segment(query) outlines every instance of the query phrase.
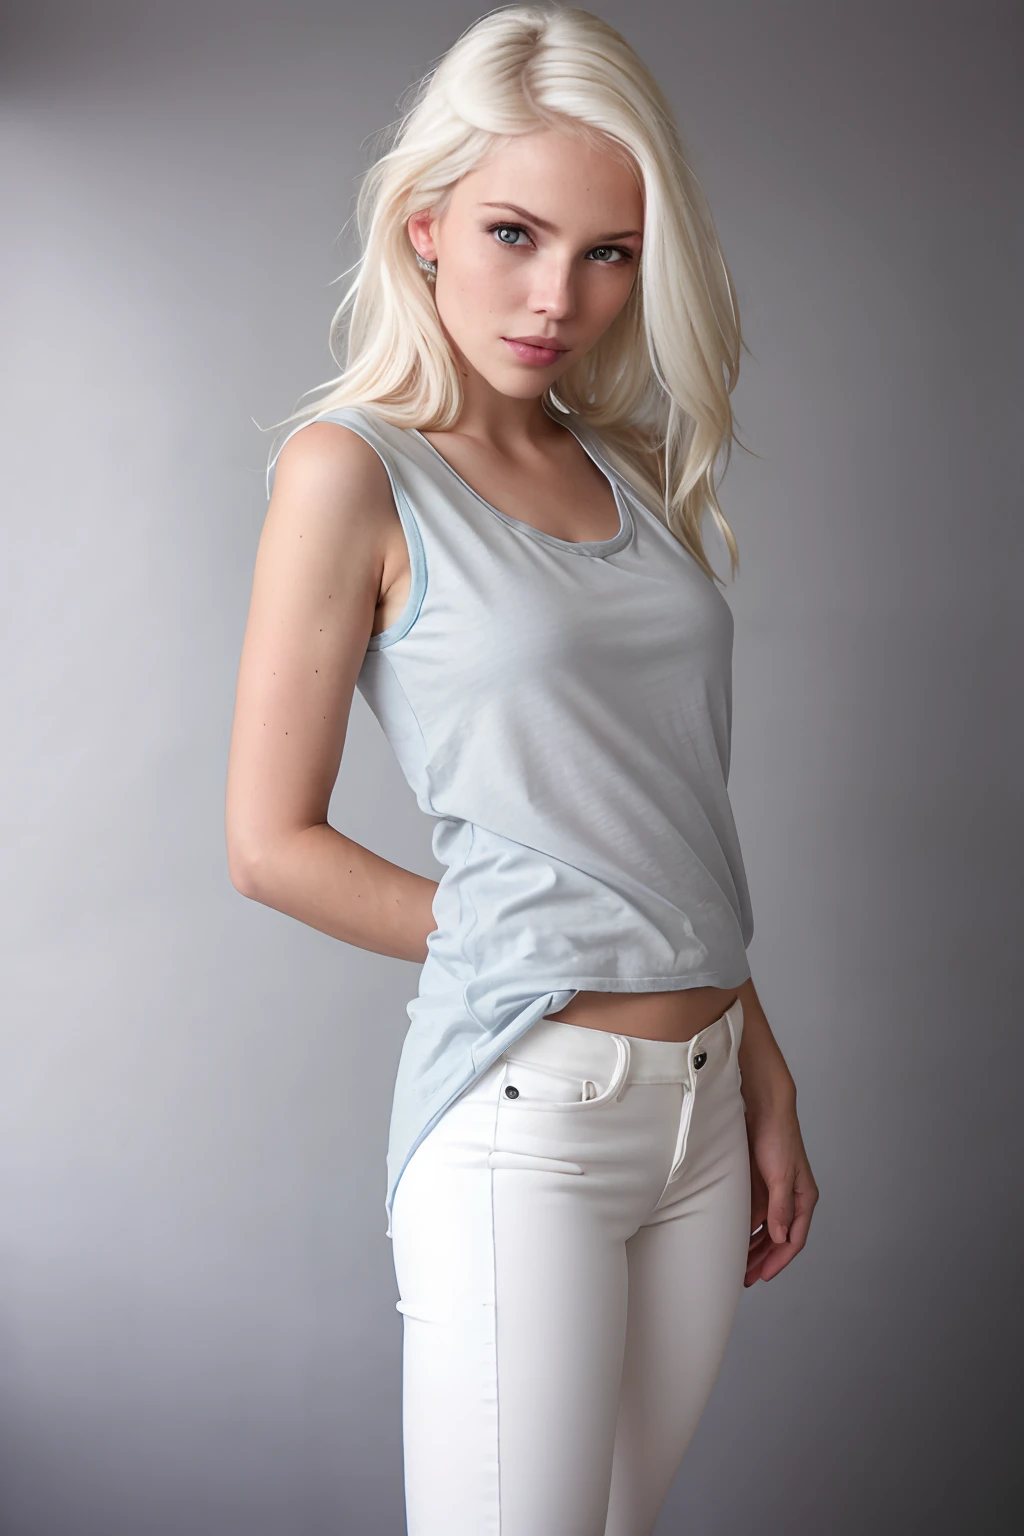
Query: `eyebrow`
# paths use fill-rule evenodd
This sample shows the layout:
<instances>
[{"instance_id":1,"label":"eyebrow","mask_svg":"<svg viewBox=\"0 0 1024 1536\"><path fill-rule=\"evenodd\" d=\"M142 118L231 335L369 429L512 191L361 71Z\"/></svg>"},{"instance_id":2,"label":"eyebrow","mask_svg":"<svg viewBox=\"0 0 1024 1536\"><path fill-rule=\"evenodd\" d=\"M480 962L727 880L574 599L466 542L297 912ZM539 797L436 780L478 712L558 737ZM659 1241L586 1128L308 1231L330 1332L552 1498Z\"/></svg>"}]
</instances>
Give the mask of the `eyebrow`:
<instances>
[{"instance_id":1,"label":"eyebrow","mask_svg":"<svg viewBox=\"0 0 1024 1536\"><path fill-rule=\"evenodd\" d=\"M507 202L486 202L479 205L483 207L501 208L508 209L518 214L522 217L532 222L545 231L552 233L556 233L556 226L534 214L522 208ZM620 239L632 236L640 237L642 231L634 230L628 230L602 237L608 240Z\"/></svg>"}]
</instances>

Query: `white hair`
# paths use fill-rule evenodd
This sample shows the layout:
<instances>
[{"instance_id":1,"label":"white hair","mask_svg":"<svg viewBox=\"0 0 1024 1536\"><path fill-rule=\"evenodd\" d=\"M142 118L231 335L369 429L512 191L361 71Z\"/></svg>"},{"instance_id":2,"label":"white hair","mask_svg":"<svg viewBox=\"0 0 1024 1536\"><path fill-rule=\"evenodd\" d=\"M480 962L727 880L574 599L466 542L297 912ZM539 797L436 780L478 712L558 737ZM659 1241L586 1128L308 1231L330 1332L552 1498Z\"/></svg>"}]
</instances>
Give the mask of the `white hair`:
<instances>
[{"instance_id":1,"label":"white hair","mask_svg":"<svg viewBox=\"0 0 1024 1536\"><path fill-rule=\"evenodd\" d=\"M617 30L588 11L548 4L516 4L493 10L474 22L412 89L408 109L379 135L385 149L364 174L355 213L362 251L354 278L331 322L330 352L343 370L320 399L275 425L289 425L337 407L367 403L396 425L440 432L455 427L464 405L460 378L408 233L408 218L425 209L441 215L457 181L513 137L548 127L580 135L594 147L620 156L636 178L644 202L644 237L637 278L626 304L590 352L569 367L544 395L554 410L574 410L601 435L610 459L655 506L670 530L717 582L703 547L701 521L709 506L728 548L734 576L739 564L737 542L716 498L715 466L720 454L727 469L735 433L730 397L738 378L741 337L735 292L701 185L691 167L670 107L651 73Z\"/></svg>"}]
</instances>

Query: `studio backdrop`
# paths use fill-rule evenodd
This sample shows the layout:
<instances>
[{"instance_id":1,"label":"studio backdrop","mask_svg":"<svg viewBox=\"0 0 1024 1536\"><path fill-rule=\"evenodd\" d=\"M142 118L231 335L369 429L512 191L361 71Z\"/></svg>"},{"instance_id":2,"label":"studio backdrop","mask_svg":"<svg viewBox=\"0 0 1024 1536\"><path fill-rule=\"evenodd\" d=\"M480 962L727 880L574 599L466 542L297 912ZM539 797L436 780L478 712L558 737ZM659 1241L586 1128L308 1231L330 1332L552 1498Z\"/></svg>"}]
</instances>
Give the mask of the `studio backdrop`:
<instances>
[{"instance_id":1,"label":"studio backdrop","mask_svg":"<svg viewBox=\"0 0 1024 1536\"><path fill-rule=\"evenodd\" d=\"M401 1328L383 1206L388 1110L417 967L346 946L238 894L227 874L223 796L233 700L274 425L336 371L325 337L357 250L351 218L358 181L403 94L480 12L465 3L43 4L10 12L2 48L3 402L0 1191L0 1534L7 1536L397 1536L402 1531ZM758 920L749 959L761 999L798 1084L801 1125L821 1195L807 1248L775 1282L746 1291L720 1379L657 1529L770 1536L1009 1533L1018 1275L1008 1261L1020 1211L1021 519L1020 7L984 0L954 4L636 0L597 8L651 64L674 105L734 276L747 345L734 403L741 440L719 492L741 550L737 580L709 518L708 546L736 620L731 794ZM424 818L364 701L356 695L330 822L394 862L438 878Z\"/></svg>"}]
</instances>

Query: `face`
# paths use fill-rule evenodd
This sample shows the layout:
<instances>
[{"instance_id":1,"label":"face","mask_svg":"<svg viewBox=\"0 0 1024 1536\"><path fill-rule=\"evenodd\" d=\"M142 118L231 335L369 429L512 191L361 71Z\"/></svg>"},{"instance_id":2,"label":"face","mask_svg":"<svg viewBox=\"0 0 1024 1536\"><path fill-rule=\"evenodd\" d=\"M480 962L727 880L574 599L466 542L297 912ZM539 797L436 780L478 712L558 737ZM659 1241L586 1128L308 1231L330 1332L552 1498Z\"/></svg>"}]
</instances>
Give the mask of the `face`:
<instances>
[{"instance_id":1,"label":"face","mask_svg":"<svg viewBox=\"0 0 1024 1536\"><path fill-rule=\"evenodd\" d=\"M419 254L437 263L435 299L440 320L468 379L474 374L505 396L536 398L595 345L626 303L637 277L643 230L643 199L636 181L622 160L566 133L546 129L515 139L458 181L441 216L426 212L409 219L408 234ZM533 344L547 339L558 351Z\"/></svg>"}]
</instances>

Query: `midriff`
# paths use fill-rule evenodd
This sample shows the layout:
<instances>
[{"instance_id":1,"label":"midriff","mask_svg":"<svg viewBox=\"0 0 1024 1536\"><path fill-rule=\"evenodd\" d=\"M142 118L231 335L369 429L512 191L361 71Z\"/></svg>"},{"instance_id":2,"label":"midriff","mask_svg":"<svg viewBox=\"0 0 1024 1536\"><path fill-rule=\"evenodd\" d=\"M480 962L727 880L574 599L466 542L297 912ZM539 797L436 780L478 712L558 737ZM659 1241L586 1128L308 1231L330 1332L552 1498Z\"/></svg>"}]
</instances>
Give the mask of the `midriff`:
<instances>
[{"instance_id":1,"label":"midriff","mask_svg":"<svg viewBox=\"0 0 1024 1536\"><path fill-rule=\"evenodd\" d=\"M565 1008L546 1017L592 1029L602 1029L614 1033L660 1040L685 1042L718 1018L736 1001L737 989L703 986L667 992L619 993L579 991Z\"/></svg>"}]
</instances>

